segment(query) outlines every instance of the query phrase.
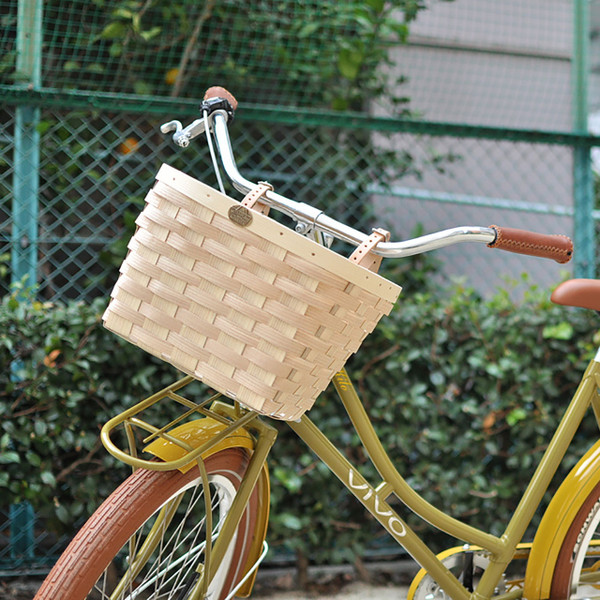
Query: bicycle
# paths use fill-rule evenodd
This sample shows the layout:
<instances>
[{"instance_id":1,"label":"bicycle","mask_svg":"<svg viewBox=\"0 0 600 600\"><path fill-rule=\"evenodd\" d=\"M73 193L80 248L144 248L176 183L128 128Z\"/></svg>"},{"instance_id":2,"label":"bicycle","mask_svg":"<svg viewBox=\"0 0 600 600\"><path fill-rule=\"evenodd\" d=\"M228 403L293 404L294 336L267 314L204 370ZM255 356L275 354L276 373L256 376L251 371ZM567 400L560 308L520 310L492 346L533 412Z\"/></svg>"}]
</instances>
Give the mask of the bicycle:
<instances>
[{"instance_id":1,"label":"bicycle","mask_svg":"<svg viewBox=\"0 0 600 600\"><path fill-rule=\"evenodd\" d=\"M129 599L140 598L219 599L248 596L267 548L265 540L269 513L269 477L266 459L278 433L263 415L283 419L391 535L422 567L409 588L409 600L442 598L483 600L600 598L600 441L596 442L564 480L546 510L531 544L521 540L589 406L600 424L600 349L590 364L502 537L463 523L431 505L409 486L387 455L343 365L383 314L391 310L401 288L375 274L382 257L404 257L467 241L565 262L572 257L572 242L567 238L496 227L459 227L400 242L390 242L382 229L366 235L308 206L278 195L268 183L254 184L241 176L235 163L227 126L238 104L223 88L210 88L202 105L202 117L185 128L175 120L162 126L181 147L205 132L214 162L218 153L228 178L245 197L242 204L172 168L163 165L142 213L104 321L110 329L188 372L186 376L107 422L100 433L108 452L133 467L133 474L109 497L81 529L45 580L35 600ZM382 481L370 484L305 414L330 379ZM386 501L392 495L429 523L465 543L436 555ZM600 310L600 280L570 280L558 286L551 296L556 303ZM181 393L200 379L219 392L197 403ZM357 246L350 261L326 247L333 237ZM297 223L295 232L274 221L265 213L276 207ZM526 561L524 578L507 580L503 574L514 560ZM161 411L172 404L182 411L166 423ZM339 329L329 332L330 321Z\"/></svg>"}]
</instances>

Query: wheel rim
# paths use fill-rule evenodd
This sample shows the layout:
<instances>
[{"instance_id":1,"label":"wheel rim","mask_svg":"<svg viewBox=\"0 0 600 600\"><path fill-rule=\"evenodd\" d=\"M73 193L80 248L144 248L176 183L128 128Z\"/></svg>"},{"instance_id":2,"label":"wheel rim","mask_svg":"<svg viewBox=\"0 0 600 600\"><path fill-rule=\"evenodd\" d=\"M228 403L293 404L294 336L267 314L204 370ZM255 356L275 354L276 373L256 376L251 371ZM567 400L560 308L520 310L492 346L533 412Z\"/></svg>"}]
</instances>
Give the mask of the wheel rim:
<instances>
[{"instance_id":1,"label":"wheel rim","mask_svg":"<svg viewBox=\"0 0 600 600\"><path fill-rule=\"evenodd\" d=\"M93 600L184 600L198 581L197 566L202 563L205 547L205 503L201 478L197 477L172 495L132 537L133 541L125 545L118 556L95 584L88 598ZM209 476L213 514L212 540L214 544L237 491L229 477L219 474ZM228 546L220 566L208 587L207 598L218 600L224 585L230 568L236 540L234 535ZM158 516L169 510L173 510L177 504L173 518L163 520L161 525L154 529L159 540L150 556L143 559L144 566L139 570L134 559L143 553L144 544Z\"/></svg>"}]
</instances>

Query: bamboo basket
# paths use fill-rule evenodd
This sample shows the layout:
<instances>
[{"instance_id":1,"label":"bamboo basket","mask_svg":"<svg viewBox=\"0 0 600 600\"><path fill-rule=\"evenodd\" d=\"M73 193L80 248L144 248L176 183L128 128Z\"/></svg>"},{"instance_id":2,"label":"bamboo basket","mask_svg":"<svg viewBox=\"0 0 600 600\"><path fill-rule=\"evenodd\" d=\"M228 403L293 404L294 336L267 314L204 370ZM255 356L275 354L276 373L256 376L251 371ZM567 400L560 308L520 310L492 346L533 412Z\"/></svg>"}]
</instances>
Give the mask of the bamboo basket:
<instances>
[{"instance_id":1,"label":"bamboo basket","mask_svg":"<svg viewBox=\"0 0 600 600\"><path fill-rule=\"evenodd\" d=\"M257 412L287 421L299 419L384 315L390 312L402 288L373 272L283 226L259 211L251 210L248 223L233 217L241 204L168 165L162 165L142 211L103 320L106 328Z\"/></svg>"}]
</instances>

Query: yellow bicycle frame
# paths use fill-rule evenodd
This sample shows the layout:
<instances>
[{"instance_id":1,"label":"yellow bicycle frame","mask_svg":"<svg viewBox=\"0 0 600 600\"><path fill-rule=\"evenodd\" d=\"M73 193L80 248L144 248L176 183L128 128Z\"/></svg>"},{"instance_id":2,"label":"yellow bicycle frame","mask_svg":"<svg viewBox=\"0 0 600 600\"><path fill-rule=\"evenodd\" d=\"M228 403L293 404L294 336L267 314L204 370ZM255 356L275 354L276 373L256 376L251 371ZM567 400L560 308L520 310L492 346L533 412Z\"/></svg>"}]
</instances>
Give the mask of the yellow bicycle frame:
<instances>
[{"instance_id":1,"label":"yellow bicycle frame","mask_svg":"<svg viewBox=\"0 0 600 600\"><path fill-rule=\"evenodd\" d=\"M268 525L270 502L270 483L266 459L262 464L262 470L257 482L259 499L258 503L259 509L258 519L249 555L242 574L242 579L256 563L262 552ZM224 424L209 417L201 419L181 425L170 432L172 436L196 449L219 436L225 428ZM207 452L202 454L200 458L205 459L222 450L230 448L241 448L254 451L256 444L251 435L244 429L239 429L223 438ZM158 437L144 450L168 464L180 460L186 451L179 445ZM235 596L247 597L251 594L257 573L256 569ZM190 470L197 464L196 460L180 467L179 470L184 473Z\"/></svg>"},{"instance_id":2,"label":"yellow bicycle frame","mask_svg":"<svg viewBox=\"0 0 600 600\"><path fill-rule=\"evenodd\" d=\"M397 471L384 449L364 408L345 370L340 371L332 381L362 442L383 480L377 485L371 485L305 414L299 421L287 423L394 538L423 568L423 572L431 576L453 600L509 600L524 597L530 600L545 600L548 596L558 552L573 519L592 489L600 482L600 441L584 456L562 484L544 515L533 544L522 544L521 540L573 438L590 404L600 425L600 351L588 368L503 535L498 537L466 524L442 512L415 492ZM233 533L254 486L259 485L261 513L257 536L246 569L250 569L260 554L268 521L269 485L266 458L276 436L276 430L251 413L216 401L207 416L165 431L149 427L153 441L144 449L160 459L152 468L188 470L200 460L222 449L240 447L252 453L248 470L215 546L209 576L218 565L227 540ZM437 557L386 501L392 494L412 511L439 529L488 553L491 560L472 594L443 564L444 553ZM524 590L518 589L494 596L494 591L512 558L522 558L528 551L529 555ZM147 425L136 418L136 406L108 422L101 436L111 453L132 465L139 459L128 454L121 457L110 441L110 431L119 423L126 422ZM249 595L255 578L251 576L238 595ZM166 390L177 389L192 379L185 378ZM139 460L141 466L148 466L148 461Z\"/></svg>"},{"instance_id":3,"label":"yellow bicycle frame","mask_svg":"<svg viewBox=\"0 0 600 600\"><path fill-rule=\"evenodd\" d=\"M600 361L598 357L591 362L548 447L503 535L497 537L463 523L444 513L426 501L399 475L381 444L367 414L344 370L334 377L334 385L363 444L382 478L382 482L375 487L368 483L306 415L298 422L288 424L345 485L348 489L444 590L453 600L484 599L508 600L522 597L523 590L516 590L494 597L494 591L504 572L518 550L523 536L572 440L574 435L588 408L591 404L598 419L600 412L600 399L598 392L600 381ZM556 539L560 542L576 511L592 488L600 480L599 449L595 446L583 459L561 487L561 495L552 503L531 548L532 561L528 569L525 597L529 600L542 600L547 597L548 578L552 573L556 554L547 555L551 539ZM409 509L439 529L469 544L480 547L489 552L490 562L473 593L469 592L398 515L386 500L392 493ZM561 505L561 497L573 500L569 509Z\"/></svg>"},{"instance_id":4,"label":"yellow bicycle frame","mask_svg":"<svg viewBox=\"0 0 600 600\"><path fill-rule=\"evenodd\" d=\"M523 597L534 600L541 600L548 597L556 562L560 548L569 530L570 525L588 496L600 482L600 439L592 447L578 462L558 489L547 509L537 530L528 563ZM596 418L600 424L600 404L598 392L600 385L600 362L592 361L581 383L582 395L590 397Z\"/></svg>"}]
</instances>

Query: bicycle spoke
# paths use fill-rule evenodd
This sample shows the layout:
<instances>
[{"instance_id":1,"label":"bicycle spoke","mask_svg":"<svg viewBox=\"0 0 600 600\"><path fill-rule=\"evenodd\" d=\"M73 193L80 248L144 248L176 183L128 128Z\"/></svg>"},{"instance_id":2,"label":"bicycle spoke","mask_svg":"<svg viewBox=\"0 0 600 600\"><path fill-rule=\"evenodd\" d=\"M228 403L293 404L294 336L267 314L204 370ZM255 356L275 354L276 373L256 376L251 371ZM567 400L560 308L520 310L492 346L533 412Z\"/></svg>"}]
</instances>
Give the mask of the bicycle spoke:
<instances>
[{"instance_id":1,"label":"bicycle spoke","mask_svg":"<svg viewBox=\"0 0 600 600\"><path fill-rule=\"evenodd\" d=\"M177 578L172 585L175 590L179 584L178 580L185 579L194 567L193 561L200 555L205 546L205 541L198 545L196 541L203 531L205 518L185 534L183 538L179 539L181 531L193 507L201 501L201 495L191 501L185 514L181 521L180 525L167 542L169 545L177 535L179 540L172 544L172 549L169 555L162 560L169 566L162 570L162 574L161 587L166 583L171 583L170 580L165 578L169 571L175 569L174 574ZM177 559L174 558L177 552L180 547L186 547L186 554ZM183 564L190 563L188 568L184 571L181 566ZM218 503L213 502L212 506L217 507ZM161 565L157 564L157 570Z\"/></svg>"},{"instance_id":2,"label":"bicycle spoke","mask_svg":"<svg viewBox=\"0 0 600 600\"><path fill-rule=\"evenodd\" d=\"M192 498L188 507L176 529L172 532L168 539L161 539L159 550L144 579L138 586L139 591L145 591L154 585L154 596L158 598L159 591L168 585L174 590L178 589L180 579L185 579L193 565L184 571L186 563L191 563L202 551L205 543L197 544L195 542L201 534L204 526L204 519L200 520L191 530L184 532L184 524L200 498ZM187 548L181 557L175 558L181 548ZM190 550L188 542L193 534L193 542ZM173 577L177 577L174 581L170 581ZM166 552L165 548L170 548Z\"/></svg>"}]
</instances>

